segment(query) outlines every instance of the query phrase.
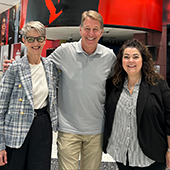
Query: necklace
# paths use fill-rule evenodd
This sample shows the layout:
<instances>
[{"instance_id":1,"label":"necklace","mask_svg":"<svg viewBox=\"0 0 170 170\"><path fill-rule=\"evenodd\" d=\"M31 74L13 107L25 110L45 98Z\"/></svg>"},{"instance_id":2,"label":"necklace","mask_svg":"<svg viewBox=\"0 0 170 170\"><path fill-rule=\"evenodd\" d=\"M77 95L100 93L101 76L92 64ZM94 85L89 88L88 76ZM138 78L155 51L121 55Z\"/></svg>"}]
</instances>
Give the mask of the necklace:
<instances>
[{"instance_id":1,"label":"necklace","mask_svg":"<svg viewBox=\"0 0 170 170\"><path fill-rule=\"evenodd\" d=\"M129 90L132 90L134 87L137 82L138 83L140 79L138 79L135 84L134 82L134 85L131 86L131 84L130 86L128 81L128 85L127 85Z\"/></svg>"},{"instance_id":2,"label":"necklace","mask_svg":"<svg viewBox=\"0 0 170 170\"><path fill-rule=\"evenodd\" d=\"M128 89L131 90L132 90L134 86L132 86L128 85Z\"/></svg>"},{"instance_id":3,"label":"necklace","mask_svg":"<svg viewBox=\"0 0 170 170\"><path fill-rule=\"evenodd\" d=\"M129 84L129 89L132 89L133 86L130 86Z\"/></svg>"}]
</instances>

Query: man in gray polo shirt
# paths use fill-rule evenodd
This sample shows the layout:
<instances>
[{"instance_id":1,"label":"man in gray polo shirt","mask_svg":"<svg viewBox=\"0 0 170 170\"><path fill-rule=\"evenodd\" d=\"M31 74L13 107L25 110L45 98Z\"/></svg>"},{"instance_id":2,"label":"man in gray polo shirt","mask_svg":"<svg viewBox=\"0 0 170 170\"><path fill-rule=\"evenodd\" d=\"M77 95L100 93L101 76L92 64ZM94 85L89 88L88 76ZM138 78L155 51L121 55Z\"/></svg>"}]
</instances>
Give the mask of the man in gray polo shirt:
<instances>
[{"instance_id":1,"label":"man in gray polo shirt","mask_svg":"<svg viewBox=\"0 0 170 170\"><path fill-rule=\"evenodd\" d=\"M90 170L94 170L99 169L102 155L102 138L104 118L105 84L107 78L110 72L111 67L116 57L112 50L97 43L103 34L103 20L101 15L93 10L83 12L80 28L81 39L77 42L62 44L48 58L53 61L57 68L61 70L61 74L59 84L58 104L59 110L59 121L58 144L58 162L60 170L74 170L78 169L79 152L81 154L81 161L80 165L81 169Z\"/></svg>"},{"instance_id":2,"label":"man in gray polo shirt","mask_svg":"<svg viewBox=\"0 0 170 170\"><path fill-rule=\"evenodd\" d=\"M102 137L104 121L105 117L104 113L105 87L106 80L109 74L114 61L115 61L116 57L112 50L102 45L98 44L99 39L103 36L103 20L101 14L91 10L89 11L85 11L82 15L80 30L81 38L79 42L61 44L48 58L56 65L56 68L61 70L58 92L59 121L58 136L58 164L59 170L78 170L79 153L81 157L80 170L96 170L100 168L100 166L102 155Z\"/></svg>"}]
</instances>

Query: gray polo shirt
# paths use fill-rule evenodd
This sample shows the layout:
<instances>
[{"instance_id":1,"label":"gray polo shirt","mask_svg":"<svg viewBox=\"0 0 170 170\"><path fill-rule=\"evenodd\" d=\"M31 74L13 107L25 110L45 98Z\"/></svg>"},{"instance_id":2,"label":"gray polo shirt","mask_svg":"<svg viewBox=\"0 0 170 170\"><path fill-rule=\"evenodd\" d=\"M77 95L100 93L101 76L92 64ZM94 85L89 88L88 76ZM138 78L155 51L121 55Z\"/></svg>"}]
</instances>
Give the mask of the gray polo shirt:
<instances>
[{"instance_id":1,"label":"gray polo shirt","mask_svg":"<svg viewBox=\"0 0 170 170\"><path fill-rule=\"evenodd\" d=\"M89 135L98 134L103 132L104 116L105 87L105 83L107 78L109 74L113 63L116 57L112 50L102 45L98 44L96 50L93 54L89 55L83 51L80 40L79 42L67 43L63 44L54 51L48 58L53 61L58 69L61 69L61 72L59 84L58 102L59 112L59 131L76 134L85 135Z\"/></svg>"}]
</instances>

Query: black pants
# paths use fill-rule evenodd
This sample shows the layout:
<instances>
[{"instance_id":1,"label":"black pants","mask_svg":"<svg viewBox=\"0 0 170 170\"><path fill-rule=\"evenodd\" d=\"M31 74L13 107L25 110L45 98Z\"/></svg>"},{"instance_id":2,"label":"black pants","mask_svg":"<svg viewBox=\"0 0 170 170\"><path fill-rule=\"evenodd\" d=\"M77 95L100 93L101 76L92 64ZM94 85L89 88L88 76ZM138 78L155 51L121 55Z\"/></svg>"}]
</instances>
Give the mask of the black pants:
<instances>
[{"instance_id":1,"label":"black pants","mask_svg":"<svg viewBox=\"0 0 170 170\"><path fill-rule=\"evenodd\" d=\"M166 166L166 163L160 163L156 162L152 164L148 167L142 167L144 168L138 167L132 167L127 164L126 166L121 163L118 163L117 161L117 163L119 170L165 170Z\"/></svg>"},{"instance_id":2,"label":"black pants","mask_svg":"<svg viewBox=\"0 0 170 170\"><path fill-rule=\"evenodd\" d=\"M52 138L52 134L51 121L48 113L38 116L36 116L31 127L23 144L20 149L11 148L7 147L6 149L7 153L7 159L8 163L4 166L0 166L0 170L50 170L51 162L51 158Z\"/></svg>"}]
</instances>

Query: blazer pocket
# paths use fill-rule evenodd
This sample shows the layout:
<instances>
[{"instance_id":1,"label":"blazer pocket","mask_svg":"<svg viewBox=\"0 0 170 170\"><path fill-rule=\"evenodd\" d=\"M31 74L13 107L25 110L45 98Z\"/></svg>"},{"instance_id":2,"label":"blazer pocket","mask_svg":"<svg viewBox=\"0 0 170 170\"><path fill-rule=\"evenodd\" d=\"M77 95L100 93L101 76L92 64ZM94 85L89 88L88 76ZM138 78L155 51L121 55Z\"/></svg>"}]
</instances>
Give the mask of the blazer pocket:
<instances>
[{"instance_id":1,"label":"blazer pocket","mask_svg":"<svg viewBox=\"0 0 170 170\"><path fill-rule=\"evenodd\" d=\"M10 114L7 114L5 118L4 126L4 130L5 134L12 134L13 133L14 121L12 120L14 120Z\"/></svg>"}]
</instances>

